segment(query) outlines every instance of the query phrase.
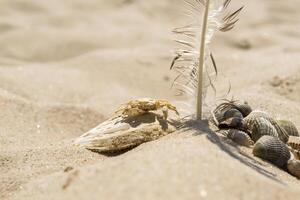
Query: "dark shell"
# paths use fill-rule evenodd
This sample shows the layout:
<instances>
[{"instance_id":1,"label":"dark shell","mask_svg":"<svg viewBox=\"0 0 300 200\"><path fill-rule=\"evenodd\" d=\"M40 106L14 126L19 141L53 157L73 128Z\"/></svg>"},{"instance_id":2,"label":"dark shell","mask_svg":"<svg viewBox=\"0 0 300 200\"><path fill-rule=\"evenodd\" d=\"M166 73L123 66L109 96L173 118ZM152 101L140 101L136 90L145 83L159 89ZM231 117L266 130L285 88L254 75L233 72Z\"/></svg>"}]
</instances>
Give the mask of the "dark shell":
<instances>
[{"instance_id":1,"label":"dark shell","mask_svg":"<svg viewBox=\"0 0 300 200\"><path fill-rule=\"evenodd\" d=\"M258 140L262 135L269 135L273 136L278 137L285 143L288 141L288 137L289 137L285 130L278 124L276 120L271 117L266 113L258 111L252 111L243 121L243 128L245 131L250 133L251 137L254 141Z\"/></svg>"},{"instance_id":2,"label":"dark shell","mask_svg":"<svg viewBox=\"0 0 300 200\"><path fill-rule=\"evenodd\" d=\"M243 116L241 112L239 110L235 109L231 109L227 110L224 114L224 118L227 119L235 117L242 118L243 118Z\"/></svg>"},{"instance_id":3,"label":"dark shell","mask_svg":"<svg viewBox=\"0 0 300 200\"><path fill-rule=\"evenodd\" d=\"M299 133L294 123L288 120L277 120L277 122L279 125L281 127L286 131L289 136L299 136Z\"/></svg>"},{"instance_id":4,"label":"dark shell","mask_svg":"<svg viewBox=\"0 0 300 200\"><path fill-rule=\"evenodd\" d=\"M249 115L252 111L252 108L246 103L242 104L236 104L236 108L242 113L243 117L245 117Z\"/></svg>"},{"instance_id":5,"label":"dark shell","mask_svg":"<svg viewBox=\"0 0 300 200\"><path fill-rule=\"evenodd\" d=\"M219 122L222 121L225 112L231 109L235 109L239 110L243 117L246 117L250 113L252 112L252 108L246 103L240 103L237 101L225 101L225 102L218 105L213 112L215 116Z\"/></svg>"},{"instance_id":6,"label":"dark shell","mask_svg":"<svg viewBox=\"0 0 300 200\"><path fill-rule=\"evenodd\" d=\"M236 143L243 146L247 146L248 147L253 145L254 143L248 134L242 131L235 129L231 129L227 131L226 130L227 137Z\"/></svg>"},{"instance_id":7,"label":"dark shell","mask_svg":"<svg viewBox=\"0 0 300 200\"><path fill-rule=\"evenodd\" d=\"M229 109L231 110L227 110L224 114L223 119L224 120L220 121L219 127L223 128L224 127L236 128L241 127L242 123L243 117L240 111L236 109Z\"/></svg>"},{"instance_id":8,"label":"dark shell","mask_svg":"<svg viewBox=\"0 0 300 200\"><path fill-rule=\"evenodd\" d=\"M221 104L215 108L213 112L214 118L216 125L217 125L221 124L219 123L226 120L226 118L224 116L227 111L233 108L232 107L230 104L224 103L222 104Z\"/></svg>"},{"instance_id":9,"label":"dark shell","mask_svg":"<svg viewBox=\"0 0 300 200\"><path fill-rule=\"evenodd\" d=\"M213 119L215 124L220 128L232 128L241 129L242 123L243 118L247 116L248 114L252 112L252 108L246 103L240 103L236 101L227 101L217 106L213 112Z\"/></svg>"},{"instance_id":10,"label":"dark shell","mask_svg":"<svg viewBox=\"0 0 300 200\"><path fill-rule=\"evenodd\" d=\"M290 173L296 177L300 179L300 161L292 159L288 161L287 168L289 172Z\"/></svg>"},{"instance_id":11,"label":"dark shell","mask_svg":"<svg viewBox=\"0 0 300 200\"><path fill-rule=\"evenodd\" d=\"M256 142L254 146L253 151L254 156L256 156L268 161L281 168L285 168L290 157L291 156L288 148L282 141L275 137L264 135L266 136L263 136Z\"/></svg>"}]
</instances>

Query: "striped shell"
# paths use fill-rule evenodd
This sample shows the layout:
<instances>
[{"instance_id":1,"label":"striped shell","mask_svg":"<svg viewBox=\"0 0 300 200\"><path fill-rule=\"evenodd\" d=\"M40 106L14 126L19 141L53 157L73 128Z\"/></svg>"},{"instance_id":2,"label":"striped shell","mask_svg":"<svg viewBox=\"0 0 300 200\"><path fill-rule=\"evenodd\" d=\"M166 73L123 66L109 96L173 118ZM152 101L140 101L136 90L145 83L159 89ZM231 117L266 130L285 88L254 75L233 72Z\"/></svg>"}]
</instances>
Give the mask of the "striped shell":
<instances>
[{"instance_id":1,"label":"striped shell","mask_svg":"<svg viewBox=\"0 0 300 200\"><path fill-rule=\"evenodd\" d=\"M290 148L290 150L294 156L294 158L300 160L300 137L292 136L290 136L288 141L287 144Z\"/></svg>"},{"instance_id":2,"label":"striped shell","mask_svg":"<svg viewBox=\"0 0 300 200\"><path fill-rule=\"evenodd\" d=\"M288 120L277 120L277 121L280 126L281 127L286 131L289 136L299 136L299 133L294 123Z\"/></svg>"},{"instance_id":3,"label":"striped shell","mask_svg":"<svg viewBox=\"0 0 300 200\"><path fill-rule=\"evenodd\" d=\"M279 167L284 168L286 167L287 163L290 158L290 153L288 147L281 141L278 138L266 135L264 135L256 142L254 146L253 151L254 156L256 156L268 161Z\"/></svg>"},{"instance_id":4,"label":"striped shell","mask_svg":"<svg viewBox=\"0 0 300 200\"><path fill-rule=\"evenodd\" d=\"M243 130L244 130L250 134L251 138L255 141L257 141L260 137L264 135L268 135L280 138L280 140L281 140L286 143L288 140L288 135L284 129L280 127L276 120L269 116L267 113L259 111L252 111L243 121Z\"/></svg>"},{"instance_id":5,"label":"striped shell","mask_svg":"<svg viewBox=\"0 0 300 200\"><path fill-rule=\"evenodd\" d=\"M254 143L248 134L242 131L235 129L230 129L225 131L224 130L224 135L228 137L227 138L231 139L233 141L239 145L246 146L248 147L253 145Z\"/></svg>"},{"instance_id":6,"label":"striped shell","mask_svg":"<svg viewBox=\"0 0 300 200\"><path fill-rule=\"evenodd\" d=\"M255 141L255 142L261 138L262 136L267 135L275 137L278 137L278 134L275 128L269 121L262 117L258 117L260 118L248 118L244 120L246 126L245 130L249 133L253 141Z\"/></svg>"},{"instance_id":7,"label":"striped shell","mask_svg":"<svg viewBox=\"0 0 300 200\"><path fill-rule=\"evenodd\" d=\"M290 173L300 179L300 161L298 160L296 160L292 159L288 161L287 168L289 172Z\"/></svg>"}]
</instances>

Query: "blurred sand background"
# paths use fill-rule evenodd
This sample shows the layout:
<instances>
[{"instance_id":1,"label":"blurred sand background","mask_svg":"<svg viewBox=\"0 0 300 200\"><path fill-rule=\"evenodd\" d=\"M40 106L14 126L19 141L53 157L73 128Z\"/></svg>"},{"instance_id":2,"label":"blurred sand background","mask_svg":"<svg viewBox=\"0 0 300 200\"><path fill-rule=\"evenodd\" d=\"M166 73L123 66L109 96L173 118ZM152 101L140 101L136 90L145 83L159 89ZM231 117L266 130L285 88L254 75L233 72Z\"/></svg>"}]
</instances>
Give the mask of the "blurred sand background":
<instances>
[{"instance_id":1,"label":"blurred sand background","mask_svg":"<svg viewBox=\"0 0 300 200\"><path fill-rule=\"evenodd\" d=\"M0 0L0 7L0 165L0 199L104 199L108 200L131 199L219 199L300 199L300 181L270 164L251 156L249 149L241 148L207 130L172 134L157 141L147 143L118 156L106 156L71 146L72 140L112 115L115 109L122 103L134 98L143 97L163 98L171 100L175 100L170 87L174 73L168 70L173 56L172 51L175 46L171 29L182 24L182 0L176 0L53 0L49 1L33 0ZM235 98L248 101L254 108L262 109L280 118L293 120L300 129L300 6L297 0L280 1L276 0L233 0L232 9L242 5L246 6L235 29L227 34L218 34L213 42L214 55L224 79L220 79L217 86L219 94L225 93L230 79L232 87L232 94Z\"/></svg>"}]
</instances>

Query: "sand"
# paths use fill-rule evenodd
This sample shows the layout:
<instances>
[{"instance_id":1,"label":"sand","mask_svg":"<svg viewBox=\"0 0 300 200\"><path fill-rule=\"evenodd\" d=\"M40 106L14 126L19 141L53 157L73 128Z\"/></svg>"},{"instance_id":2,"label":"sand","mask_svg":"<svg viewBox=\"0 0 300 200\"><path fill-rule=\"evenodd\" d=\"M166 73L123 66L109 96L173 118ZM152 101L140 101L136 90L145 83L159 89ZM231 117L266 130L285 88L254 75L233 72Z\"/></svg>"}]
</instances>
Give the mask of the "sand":
<instances>
[{"instance_id":1,"label":"sand","mask_svg":"<svg viewBox=\"0 0 300 200\"><path fill-rule=\"evenodd\" d=\"M122 103L134 98L147 97L176 100L170 87L175 74L169 70L175 45L171 29L182 24L182 0L145 1L141 0L88 0L40 1L2 0L0 8L0 106L0 199L105 199L109 200L132 199L232 199L298 199L300 195L300 181L283 171L270 164L252 156L250 149L238 147L231 142L217 135L200 124L198 129L173 133L159 140L143 144L127 152L117 155L102 155L72 146L72 141L77 137L113 115L114 110ZM300 21L299 6L296 0L277 1L271 0L234 1L233 6L247 5L236 28L229 33L217 34L212 47L221 74L217 84L218 98L227 92L229 79L232 86L231 96L246 101L255 108L264 110L279 118L290 119L300 128L300 60L299 53Z\"/></svg>"}]
</instances>

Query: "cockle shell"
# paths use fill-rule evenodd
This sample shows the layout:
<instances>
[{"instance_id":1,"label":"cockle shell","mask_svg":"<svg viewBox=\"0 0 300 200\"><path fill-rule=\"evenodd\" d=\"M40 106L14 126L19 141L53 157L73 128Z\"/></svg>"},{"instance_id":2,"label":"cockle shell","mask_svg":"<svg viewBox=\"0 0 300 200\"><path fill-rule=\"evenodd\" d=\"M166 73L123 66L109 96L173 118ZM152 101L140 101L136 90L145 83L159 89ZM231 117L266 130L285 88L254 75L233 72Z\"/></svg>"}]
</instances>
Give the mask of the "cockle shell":
<instances>
[{"instance_id":1,"label":"cockle shell","mask_svg":"<svg viewBox=\"0 0 300 200\"><path fill-rule=\"evenodd\" d=\"M294 123L288 120L277 120L277 121L280 126L281 127L286 131L289 136L299 136L299 132L298 132L297 128Z\"/></svg>"},{"instance_id":2,"label":"cockle shell","mask_svg":"<svg viewBox=\"0 0 300 200\"><path fill-rule=\"evenodd\" d=\"M137 146L143 143L155 140L175 131L176 129L175 124L168 120L164 119L160 116L156 114L150 112L136 117L128 118L124 118L120 116L107 120L91 130L79 137L75 142L76 145L82 146L88 149L100 152L114 152L132 148Z\"/></svg>"},{"instance_id":3,"label":"cockle shell","mask_svg":"<svg viewBox=\"0 0 300 200\"><path fill-rule=\"evenodd\" d=\"M298 160L290 159L292 160L289 160L287 164L287 168L289 172L290 173L300 179L300 161Z\"/></svg>"},{"instance_id":4,"label":"cockle shell","mask_svg":"<svg viewBox=\"0 0 300 200\"><path fill-rule=\"evenodd\" d=\"M243 146L247 146L248 147L253 145L254 143L248 134L242 131L235 129L228 129L230 130L225 130L221 132L225 135L225 136L233 141L238 144Z\"/></svg>"},{"instance_id":5,"label":"cockle shell","mask_svg":"<svg viewBox=\"0 0 300 200\"><path fill-rule=\"evenodd\" d=\"M287 144L290 148L290 150L294 156L295 159L300 160L300 137L294 136L290 136L288 141Z\"/></svg>"},{"instance_id":6,"label":"cockle shell","mask_svg":"<svg viewBox=\"0 0 300 200\"><path fill-rule=\"evenodd\" d=\"M248 118L244 120L245 124L246 124L245 129L250 135L253 141L255 141L255 142L261 138L262 136L267 135L275 137L278 137L278 134L274 126L266 119L262 117L257 117L255 118Z\"/></svg>"},{"instance_id":7,"label":"cockle shell","mask_svg":"<svg viewBox=\"0 0 300 200\"><path fill-rule=\"evenodd\" d=\"M245 119L244 117L242 129L249 133L251 137L254 141L257 141L261 136L266 135L277 137L285 143L288 141L288 137L289 137L285 130L281 127L280 126L274 118L270 117L267 113L259 111L252 111Z\"/></svg>"},{"instance_id":8,"label":"cockle shell","mask_svg":"<svg viewBox=\"0 0 300 200\"><path fill-rule=\"evenodd\" d=\"M276 137L270 136L268 135L264 135L256 142L253 149L253 153L254 155L270 162L279 167L284 168L286 167L287 163L290 158L290 153L288 147L280 140Z\"/></svg>"}]
</instances>

